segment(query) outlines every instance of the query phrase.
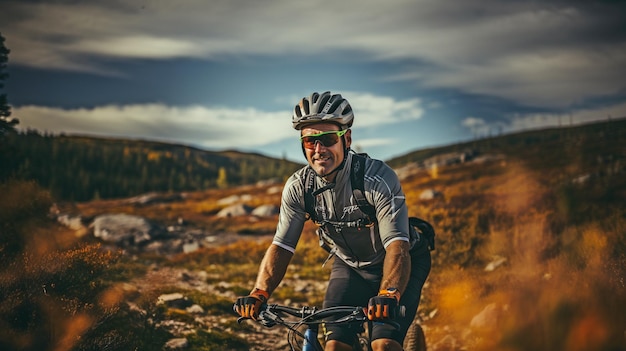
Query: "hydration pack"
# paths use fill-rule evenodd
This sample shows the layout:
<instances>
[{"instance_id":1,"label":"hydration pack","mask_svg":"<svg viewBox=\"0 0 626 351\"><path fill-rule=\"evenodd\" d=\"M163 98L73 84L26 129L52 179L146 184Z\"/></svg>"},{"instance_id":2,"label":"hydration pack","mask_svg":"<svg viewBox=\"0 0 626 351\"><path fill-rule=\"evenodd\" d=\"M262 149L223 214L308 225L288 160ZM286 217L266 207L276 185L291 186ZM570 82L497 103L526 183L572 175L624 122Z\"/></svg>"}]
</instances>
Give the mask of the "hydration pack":
<instances>
[{"instance_id":1,"label":"hydration pack","mask_svg":"<svg viewBox=\"0 0 626 351\"><path fill-rule=\"evenodd\" d=\"M334 243L324 230L324 226L329 225L360 228L370 227L376 224L376 214L375 207L367 201L364 191L365 163L369 156L364 153L356 153L352 155L352 160L350 174L350 181L354 197L360 210L365 214L365 218L361 218L355 221L347 222L335 222L327 220L319 220L315 211L316 203L316 196L328 188L327 186L314 191L314 187L316 174L311 167L307 167L304 188L305 211L307 212L309 219L313 220L319 227L317 233L320 239L320 246L333 254L334 249ZM417 217L409 217L410 241L411 248L423 238L427 241L428 246L431 251L435 249L435 232L433 227L429 222Z\"/></svg>"}]
</instances>

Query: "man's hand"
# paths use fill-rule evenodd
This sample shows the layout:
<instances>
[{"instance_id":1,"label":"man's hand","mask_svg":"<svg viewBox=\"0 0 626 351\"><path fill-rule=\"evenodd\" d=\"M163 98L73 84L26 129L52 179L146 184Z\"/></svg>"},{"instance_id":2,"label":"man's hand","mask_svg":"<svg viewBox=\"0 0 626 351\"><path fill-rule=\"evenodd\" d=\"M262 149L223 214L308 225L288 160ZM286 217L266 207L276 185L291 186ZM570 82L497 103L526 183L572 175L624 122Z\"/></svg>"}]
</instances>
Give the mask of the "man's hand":
<instances>
[{"instance_id":1,"label":"man's hand","mask_svg":"<svg viewBox=\"0 0 626 351\"><path fill-rule=\"evenodd\" d=\"M254 320L257 320L260 311L260 307L267 301L269 297L269 293L263 290L259 289L254 289L250 295L244 297L240 297L236 300L235 307L235 311L243 318L250 318Z\"/></svg>"},{"instance_id":2,"label":"man's hand","mask_svg":"<svg viewBox=\"0 0 626 351\"><path fill-rule=\"evenodd\" d=\"M368 319L372 321L382 321L396 319L398 312L398 303L400 299L400 293L394 288L389 288L380 291L378 296L375 296L370 299L368 303L367 314Z\"/></svg>"}]
</instances>

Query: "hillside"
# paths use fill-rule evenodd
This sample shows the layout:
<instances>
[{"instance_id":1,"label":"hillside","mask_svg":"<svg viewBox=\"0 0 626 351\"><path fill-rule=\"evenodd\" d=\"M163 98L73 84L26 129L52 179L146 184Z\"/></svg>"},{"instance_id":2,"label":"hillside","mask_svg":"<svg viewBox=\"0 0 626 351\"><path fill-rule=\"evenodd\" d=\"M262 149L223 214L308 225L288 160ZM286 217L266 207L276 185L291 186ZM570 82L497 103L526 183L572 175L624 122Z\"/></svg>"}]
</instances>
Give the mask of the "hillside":
<instances>
[{"instance_id":1,"label":"hillside","mask_svg":"<svg viewBox=\"0 0 626 351\"><path fill-rule=\"evenodd\" d=\"M537 162L534 166L543 169L550 169L562 167L567 162L574 162L579 163L581 167L595 166L597 156L615 157L623 152L624 140L626 140L626 118L605 121L566 127L531 130L481 139L445 146L418 150L386 161L394 168L400 167L412 162L422 163L429 158L439 155L454 153L469 152L475 155L486 154L499 154L518 159L525 159L531 162Z\"/></svg>"},{"instance_id":2,"label":"hillside","mask_svg":"<svg viewBox=\"0 0 626 351\"><path fill-rule=\"evenodd\" d=\"M3 138L0 147L0 161L3 166L0 172L0 179L11 177L34 180L52 192L53 196L59 200L82 201L128 197L150 192L172 192L204 190L249 184L270 179L282 181L302 164L255 154L232 151L213 152L187 146L149 141L78 136L52 136L29 132ZM595 173L620 153L620 141L624 138L626 119L571 127L529 131L452 145L414 151L403 156L388 160L389 165L397 169L412 163L423 168L425 161L457 155L463 153L468 158L475 158L487 154L494 154L538 163L528 165L534 168L556 171L556 176L564 176L561 169L570 169L588 173ZM576 168L563 163L571 160L577 162ZM537 158L532 156L541 153L547 157ZM601 161L597 160L598 152L602 152Z\"/></svg>"},{"instance_id":3,"label":"hillside","mask_svg":"<svg viewBox=\"0 0 626 351\"><path fill-rule=\"evenodd\" d=\"M276 179L281 181L302 165L261 155L234 151L213 152L182 145L136 140L72 136L52 136L29 132L10 136L1 141L0 160L3 165L0 180L11 176L20 179L32 179L51 191L54 197L60 200L83 201L134 196L147 192L170 192L193 191L256 183L261 180Z\"/></svg>"}]
</instances>

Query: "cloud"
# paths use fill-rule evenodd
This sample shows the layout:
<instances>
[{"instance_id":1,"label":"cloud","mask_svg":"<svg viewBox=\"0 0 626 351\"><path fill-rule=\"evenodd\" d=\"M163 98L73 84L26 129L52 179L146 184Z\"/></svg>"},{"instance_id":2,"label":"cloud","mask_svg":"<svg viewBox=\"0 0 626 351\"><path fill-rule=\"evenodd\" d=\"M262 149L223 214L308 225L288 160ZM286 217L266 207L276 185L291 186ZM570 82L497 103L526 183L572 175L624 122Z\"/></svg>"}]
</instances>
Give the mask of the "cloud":
<instances>
[{"instance_id":1,"label":"cloud","mask_svg":"<svg viewBox=\"0 0 626 351\"><path fill-rule=\"evenodd\" d=\"M465 118L462 122L462 125L469 128L475 128L484 126L486 123L484 119L472 117L467 117L469 118Z\"/></svg>"},{"instance_id":2,"label":"cloud","mask_svg":"<svg viewBox=\"0 0 626 351\"><path fill-rule=\"evenodd\" d=\"M416 120L422 117L424 112L420 99L416 98L403 100L398 100L388 96L379 96L367 93L347 92L341 95L348 100L355 114L355 126L359 128L411 120Z\"/></svg>"},{"instance_id":3,"label":"cloud","mask_svg":"<svg viewBox=\"0 0 626 351\"><path fill-rule=\"evenodd\" d=\"M39 106L13 107L13 115L20 119L20 129L34 129L51 133L81 134L124 137L167 141L216 149L235 148L250 148L265 145L289 138L297 138L297 132L291 127L291 111L263 111L250 107L241 108L211 107L196 105L179 107L161 104L111 105L101 106L90 109L68 109ZM351 103L357 106L355 128L367 128L420 118L422 113L419 99L396 100L390 97L356 92L349 92L345 95ZM362 140L361 145L380 145L389 141L373 140Z\"/></svg>"},{"instance_id":4,"label":"cloud","mask_svg":"<svg viewBox=\"0 0 626 351\"><path fill-rule=\"evenodd\" d=\"M354 148L356 149L363 148L367 148L379 146L390 145L394 144L396 141L390 138L368 138L366 139L359 139L358 141L354 141Z\"/></svg>"},{"instance_id":5,"label":"cloud","mask_svg":"<svg viewBox=\"0 0 626 351\"><path fill-rule=\"evenodd\" d=\"M74 109L70 110L36 106L27 106L15 108L14 115L20 117L20 129L30 128L53 133L80 134L125 137L154 140L159 140L204 146L210 148L247 147L266 144L278 139L294 137L293 132L285 122L285 113L259 111L254 109L207 108L200 106L172 107L158 104L119 106L111 105L88 109Z\"/></svg>"},{"instance_id":6,"label":"cloud","mask_svg":"<svg viewBox=\"0 0 626 351\"><path fill-rule=\"evenodd\" d=\"M35 67L97 72L104 74L119 73L104 61L111 59L169 59L173 58L224 59L234 56L312 57L347 56L352 59L386 62L402 62L396 73L386 78L408 80L432 89L457 89L467 93L494 96L530 106L566 107L596 96L620 95L626 87L623 77L616 73L626 66L626 32L622 29L624 4L604 2L505 2L493 0L450 3L432 0L416 1L392 0L385 2L366 0L297 2L276 0L263 2L251 1L129 1L117 0L82 3L58 1L36 2L9 1L0 17L8 44L12 49L12 62Z\"/></svg>"}]
</instances>

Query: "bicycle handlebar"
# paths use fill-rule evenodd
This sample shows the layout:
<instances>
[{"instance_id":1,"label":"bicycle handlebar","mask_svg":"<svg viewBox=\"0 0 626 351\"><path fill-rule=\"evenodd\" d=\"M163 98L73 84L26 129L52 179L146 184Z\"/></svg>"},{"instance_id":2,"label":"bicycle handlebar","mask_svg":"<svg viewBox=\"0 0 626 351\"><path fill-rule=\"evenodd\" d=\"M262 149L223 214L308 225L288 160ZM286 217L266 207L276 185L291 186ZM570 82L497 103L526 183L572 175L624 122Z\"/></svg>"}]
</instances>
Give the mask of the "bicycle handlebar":
<instances>
[{"instance_id":1,"label":"bicycle handlebar","mask_svg":"<svg viewBox=\"0 0 626 351\"><path fill-rule=\"evenodd\" d=\"M304 324L337 323L364 322L368 320L366 310L366 308L355 306L340 306L318 309L315 307L304 306L300 308L295 308L277 304L263 304L259 313L259 322L265 326L272 326L278 324L283 324L288 323L281 318L281 314L287 314L301 319L297 322ZM398 306L398 315L404 318L406 311L406 306ZM245 319L239 317L238 322L240 323ZM331 317L338 317L335 319L327 320ZM233 306L233 309L236 313L236 306ZM393 324L397 324L396 323L389 321Z\"/></svg>"}]
</instances>

